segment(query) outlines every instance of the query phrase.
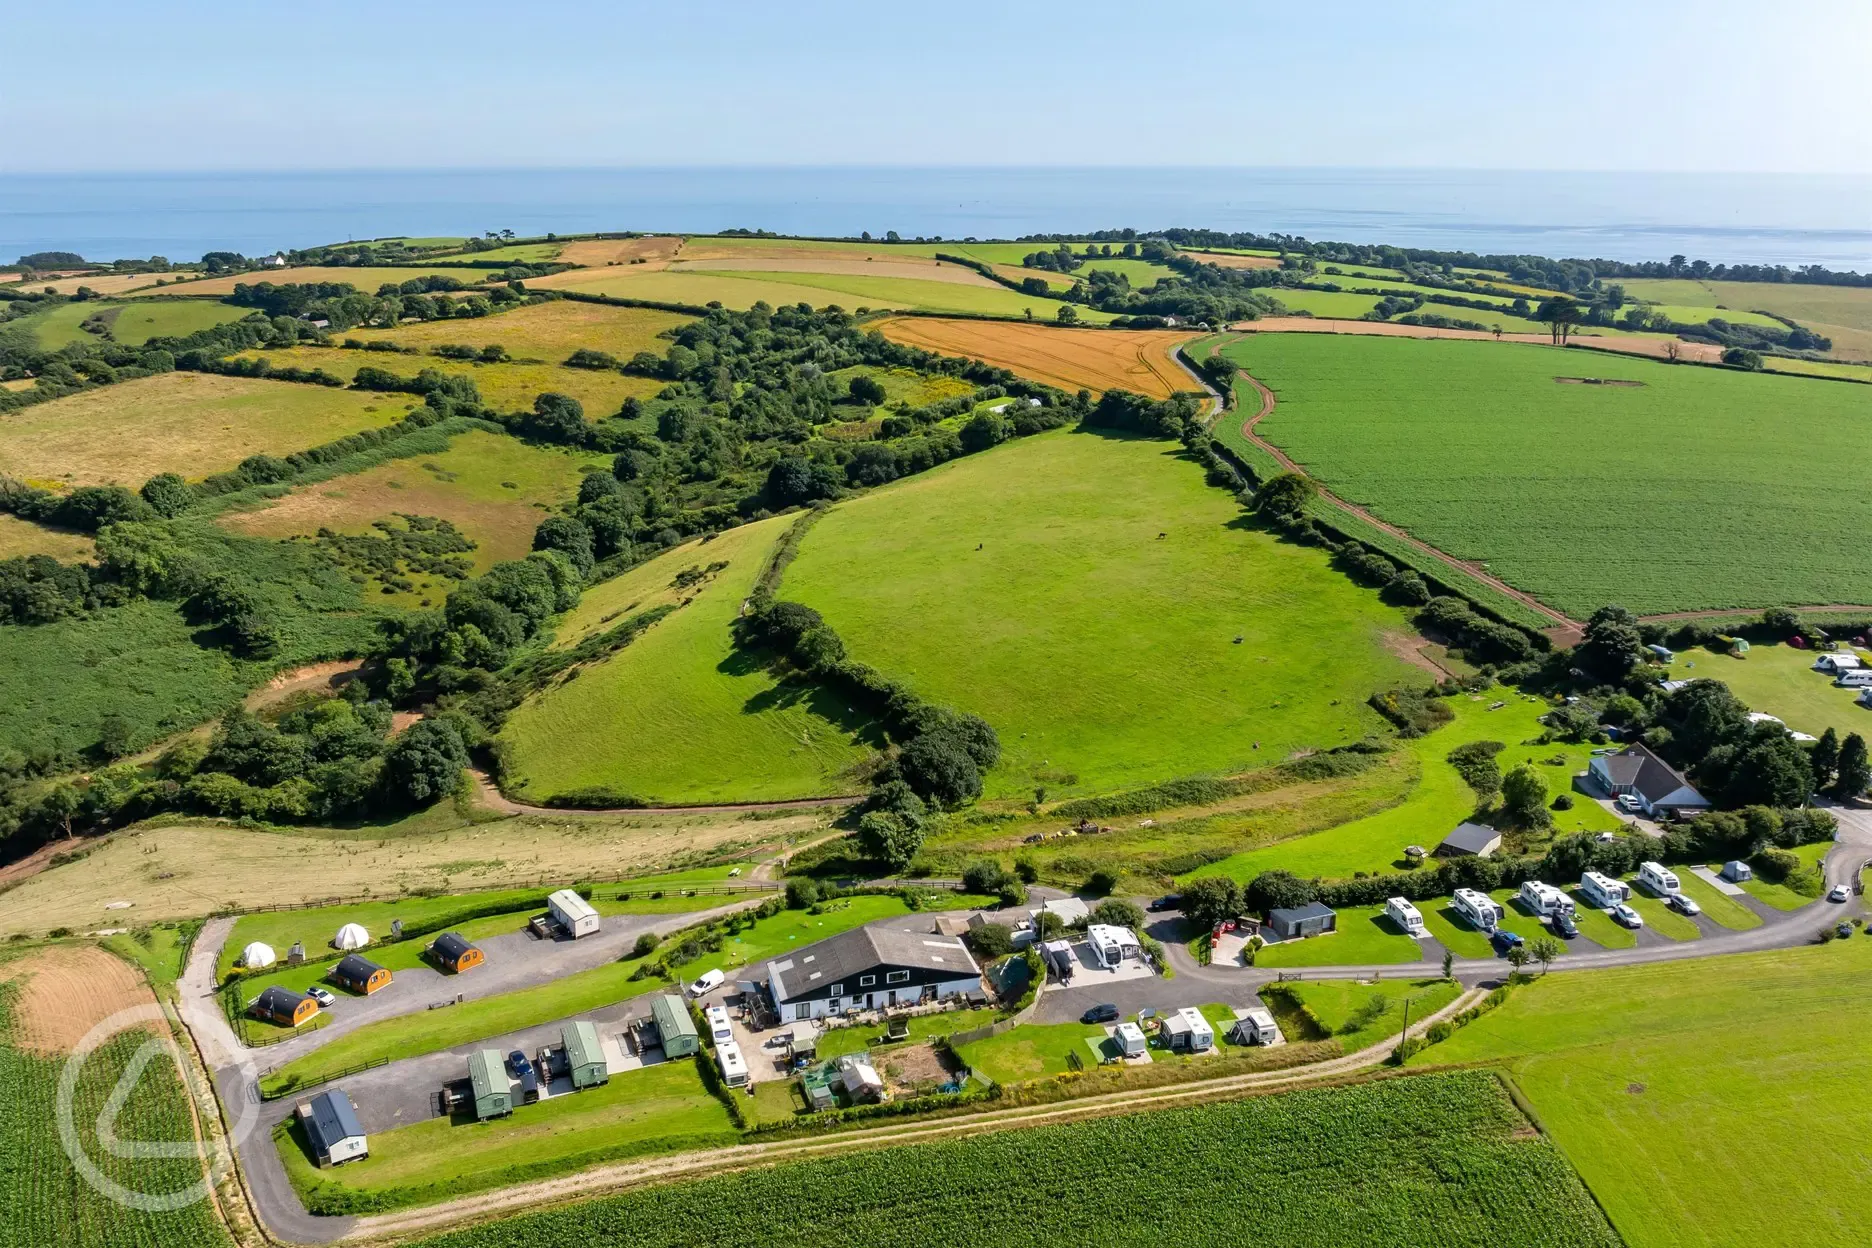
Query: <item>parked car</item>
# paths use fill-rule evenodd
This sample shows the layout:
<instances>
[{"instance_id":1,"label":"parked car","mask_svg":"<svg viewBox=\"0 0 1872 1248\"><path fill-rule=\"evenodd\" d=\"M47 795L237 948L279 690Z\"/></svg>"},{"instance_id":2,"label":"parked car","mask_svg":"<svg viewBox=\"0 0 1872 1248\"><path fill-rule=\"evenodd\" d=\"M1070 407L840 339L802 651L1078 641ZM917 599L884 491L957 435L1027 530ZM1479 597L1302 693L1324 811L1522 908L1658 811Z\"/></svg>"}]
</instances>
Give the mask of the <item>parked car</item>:
<instances>
[{"instance_id":1,"label":"parked car","mask_svg":"<svg viewBox=\"0 0 1872 1248\"><path fill-rule=\"evenodd\" d=\"M319 1004L321 1008L329 1008L336 1004L336 997L328 990L319 986L313 986L307 990L307 994Z\"/></svg>"},{"instance_id":2,"label":"parked car","mask_svg":"<svg viewBox=\"0 0 1872 1248\"><path fill-rule=\"evenodd\" d=\"M1617 795L1616 804L1622 809L1630 813L1643 813L1643 805L1639 798L1633 794L1627 793Z\"/></svg>"},{"instance_id":3,"label":"parked car","mask_svg":"<svg viewBox=\"0 0 1872 1248\"><path fill-rule=\"evenodd\" d=\"M1577 923L1572 915L1562 912L1553 915L1551 919L1551 926L1555 934L1563 938L1570 939L1578 936L1579 930Z\"/></svg>"},{"instance_id":4,"label":"parked car","mask_svg":"<svg viewBox=\"0 0 1872 1248\"><path fill-rule=\"evenodd\" d=\"M1671 893L1665 899L1665 904L1671 909L1686 916L1694 916L1700 913L1700 905L1693 899L1682 893Z\"/></svg>"},{"instance_id":5,"label":"parked car","mask_svg":"<svg viewBox=\"0 0 1872 1248\"><path fill-rule=\"evenodd\" d=\"M1176 894L1169 894L1155 899L1148 903L1148 910L1152 912L1161 912L1176 909L1181 903L1181 896Z\"/></svg>"},{"instance_id":6,"label":"parked car","mask_svg":"<svg viewBox=\"0 0 1872 1248\"><path fill-rule=\"evenodd\" d=\"M1612 915L1617 922L1631 929L1641 929L1644 925L1644 921L1641 915L1632 907L1628 904L1619 904L1613 908Z\"/></svg>"},{"instance_id":7,"label":"parked car","mask_svg":"<svg viewBox=\"0 0 1872 1248\"><path fill-rule=\"evenodd\" d=\"M1082 1022L1090 1024L1114 1022L1118 1021L1120 1017L1119 1007L1112 1003L1102 1003L1093 1006L1082 1015Z\"/></svg>"},{"instance_id":8,"label":"parked car","mask_svg":"<svg viewBox=\"0 0 1872 1248\"><path fill-rule=\"evenodd\" d=\"M1845 884L1839 884L1829 891L1827 900L1837 903L1842 903L1848 900L1851 895L1850 887Z\"/></svg>"},{"instance_id":9,"label":"parked car","mask_svg":"<svg viewBox=\"0 0 1872 1248\"><path fill-rule=\"evenodd\" d=\"M723 972L719 969L712 969L703 973L690 987L691 995L698 998L719 987L724 981L725 977Z\"/></svg>"},{"instance_id":10,"label":"parked car","mask_svg":"<svg viewBox=\"0 0 1872 1248\"><path fill-rule=\"evenodd\" d=\"M1517 933L1504 929L1498 928L1490 933L1490 943L1497 954L1504 955L1511 949L1519 946L1524 943L1523 937Z\"/></svg>"},{"instance_id":11,"label":"parked car","mask_svg":"<svg viewBox=\"0 0 1872 1248\"><path fill-rule=\"evenodd\" d=\"M524 1077L533 1073L533 1064L522 1050L517 1049L510 1052L508 1056L508 1065L516 1077Z\"/></svg>"}]
</instances>

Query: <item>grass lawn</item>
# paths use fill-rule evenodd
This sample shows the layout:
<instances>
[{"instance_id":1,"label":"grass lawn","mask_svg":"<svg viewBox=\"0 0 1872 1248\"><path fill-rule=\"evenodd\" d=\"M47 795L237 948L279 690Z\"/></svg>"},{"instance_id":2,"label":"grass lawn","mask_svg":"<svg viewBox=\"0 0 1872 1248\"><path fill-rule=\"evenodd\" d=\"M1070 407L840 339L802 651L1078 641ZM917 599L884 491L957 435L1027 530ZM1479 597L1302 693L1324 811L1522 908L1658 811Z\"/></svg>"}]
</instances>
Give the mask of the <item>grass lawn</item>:
<instances>
[{"instance_id":1,"label":"grass lawn","mask_svg":"<svg viewBox=\"0 0 1872 1248\"><path fill-rule=\"evenodd\" d=\"M358 1029L292 1062L265 1078L268 1088L306 1086L337 1071L387 1055L409 1058L579 1014L667 987L659 978L631 979L642 959L631 958L566 976L543 985L473 1001L445 1010L387 1019ZM908 913L896 897L861 896L832 903L819 915L789 910L736 935L721 948L674 969L684 981L709 968L728 969L752 963L879 919Z\"/></svg>"},{"instance_id":2,"label":"grass lawn","mask_svg":"<svg viewBox=\"0 0 1872 1248\"><path fill-rule=\"evenodd\" d=\"M694 1060L677 1060L613 1076L607 1084L517 1107L512 1116L478 1123L465 1116L441 1117L371 1134L369 1157L324 1171L314 1166L297 1127L277 1130L275 1136L289 1176L310 1211L317 1213L377 1210L439 1201L626 1157L726 1145L738 1138L725 1106L705 1089Z\"/></svg>"},{"instance_id":3,"label":"grass lawn","mask_svg":"<svg viewBox=\"0 0 1872 1248\"><path fill-rule=\"evenodd\" d=\"M1603 910L1599 909L1576 887L1570 887L1565 890L1576 906L1576 920L1583 938L1610 949L1635 948L1638 939L1636 932L1619 923Z\"/></svg>"},{"instance_id":4,"label":"grass lawn","mask_svg":"<svg viewBox=\"0 0 1872 1248\"><path fill-rule=\"evenodd\" d=\"M882 1033L874 1026L848 1026L821 1032L816 1048L817 1056L824 1060L870 1048L882 1055L890 1052L900 1044L922 1042L968 1030L993 1022L1000 1014L992 1008L950 1011L913 1017L909 1021L908 1041L889 1044L879 1043Z\"/></svg>"},{"instance_id":5,"label":"grass lawn","mask_svg":"<svg viewBox=\"0 0 1872 1248\"><path fill-rule=\"evenodd\" d=\"M1471 926L1466 919L1459 915L1447 899L1437 899L1419 904L1428 932L1459 958L1488 958L1495 955L1486 935Z\"/></svg>"},{"instance_id":6,"label":"grass lawn","mask_svg":"<svg viewBox=\"0 0 1872 1248\"><path fill-rule=\"evenodd\" d=\"M174 372L97 388L10 413L0 431L0 472L38 483L74 485L120 482L135 487L159 472L173 471L193 480L230 468L256 452L284 455L399 420L416 404L409 396L352 392L317 386L188 372Z\"/></svg>"},{"instance_id":7,"label":"grass lawn","mask_svg":"<svg viewBox=\"0 0 1872 1248\"><path fill-rule=\"evenodd\" d=\"M590 627L593 612L631 614L675 599L683 604L621 651L530 698L511 714L501 737L511 752L511 792L531 800L596 787L661 803L774 800L858 791L862 786L852 769L869 753L843 707L820 687L786 684L733 648L730 628L774 544L796 520L790 514L742 526L705 544L678 548L591 593L567 622L574 633ZM728 563L690 589L674 584L680 571Z\"/></svg>"},{"instance_id":8,"label":"grass lawn","mask_svg":"<svg viewBox=\"0 0 1872 1248\"><path fill-rule=\"evenodd\" d=\"M1417 783L1402 803L1336 827L1249 850L1191 872L1189 878L1221 873L1245 883L1267 869L1283 868L1304 877L1345 878L1358 871L1385 872L1404 867L1404 848L1412 843L1431 849L1460 823L1474 814L1476 796L1446 758L1459 745L1480 740L1499 740L1507 747L1498 758L1503 772L1526 759L1534 762L1555 794L1570 791L1572 775L1587 769L1591 747L1556 744L1534 747L1520 744L1544 731L1537 720L1548 704L1501 687L1476 695L1459 695L1448 702L1457 719L1424 737L1399 744L1416 770ZM1595 802L1580 799L1570 811L1553 811L1554 835L1617 829L1619 822ZM1564 762L1552 765L1545 760L1563 756ZM1507 704L1496 710L1487 709L1498 700Z\"/></svg>"},{"instance_id":9,"label":"grass lawn","mask_svg":"<svg viewBox=\"0 0 1872 1248\"><path fill-rule=\"evenodd\" d=\"M1671 679L1719 679L1753 711L1767 712L1783 720L1790 729L1818 736L1831 726L1843 738L1853 732L1872 736L1872 710L1857 703L1858 689L1836 687L1830 675L1812 670L1815 653L1781 644L1753 645L1747 655L1738 658L1701 648L1678 652L1671 665Z\"/></svg>"},{"instance_id":10,"label":"grass lawn","mask_svg":"<svg viewBox=\"0 0 1872 1248\"><path fill-rule=\"evenodd\" d=\"M1401 615L1330 568L1318 552L1284 543L1242 524L1237 503L1204 483L1201 471L1168 444L1062 430L973 455L838 505L806 535L780 593L822 610L854 656L937 701L982 715L999 731L1003 762L985 779L988 797L1028 797L1037 784L1062 797L1202 773L1235 773L1278 761L1298 749L1343 744L1382 728L1363 700L1375 688L1424 679L1390 652L1415 637Z\"/></svg>"},{"instance_id":11,"label":"grass lawn","mask_svg":"<svg viewBox=\"0 0 1872 1248\"><path fill-rule=\"evenodd\" d=\"M1764 953L1555 974L1518 989L1504 1006L1415 1058L1413 1064L1504 1061L1539 1114L1546 1132L1566 1152L1632 1248L1844 1243L1863 1237L1872 1182L1860 1145L1872 1132L1872 1099L1862 1094L1872 1066L1864 1036L1872 1024L1872 1000L1840 987L1872 972L1872 940L1856 937L1843 942Z\"/></svg>"},{"instance_id":12,"label":"grass lawn","mask_svg":"<svg viewBox=\"0 0 1872 1248\"><path fill-rule=\"evenodd\" d=\"M1647 928L1669 939L1678 941L1699 939L1702 931L1695 921L1670 909L1662 900L1649 894L1637 885L1635 873L1624 878L1632 885L1629 903L1640 914Z\"/></svg>"},{"instance_id":13,"label":"grass lawn","mask_svg":"<svg viewBox=\"0 0 1872 1248\"><path fill-rule=\"evenodd\" d=\"M1453 340L1257 334L1224 349L1276 392L1280 405L1258 428L1329 487L1456 557L1487 562L1491 572L1579 618L1610 601L1641 612L1851 601L1864 595L1855 535L1872 523L1872 501L1840 476L1813 472L1811 438L1848 457L1872 439L1858 388L1797 378L1670 365L1640 358ZM1588 448L1634 439L1672 451L1642 475ZM1557 384L1558 375L1637 382L1630 386Z\"/></svg>"},{"instance_id":14,"label":"grass lawn","mask_svg":"<svg viewBox=\"0 0 1872 1248\"><path fill-rule=\"evenodd\" d=\"M1798 892L1784 883L1771 882L1761 878L1758 874L1755 878L1741 882L1740 886L1751 896L1779 910L1788 911L1798 910L1818 900L1820 893L1808 894ZM1813 844L1795 847L1791 851L1800 861L1803 867L1812 866L1818 863L1832 847L1832 842L1819 842ZM1713 869L1719 869L1719 864L1711 864Z\"/></svg>"},{"instance_id":15,"label":"grass lawn","mask_svg":"<svg viewBox=\"0 0 1872 1248\"><path fill-rule=\"evenodd\" d=\"M1705 915L1718 924L1732 930L1746 930L1760 926L1763 920L1754 911L1718 889L1686 867L1676 869L1682 892L1698 903Z\"/></svg>"},{"instance_id":16,"label":"grass lawn","mask_svg":"<svg viewBox=\"0 0 1872 1248\"><path fill-rule=\"evenodd\" d=\"M1418 941L1401 933L1383 914L1383 906L1341 908L1337 913L1337 930L1333 933L1303 940L1276 942L1256 953L1256 967L1352 966L1420 961L1424 954Z\"/></svg>"},{"instance_id":17,"label":"grass lawn","mask_svg":"<svg viewBox=\"0 0 1872 1248\"><path fill-rule=\"evenodd\" d=\"M1086 1058L1083 1041L1103 1036L1103 1028L1097 1024L1063 1023L1059 1024L1024 1024L1002 1034L959 1047L957 1054L963 1061L997 1083L1012 1084L1065 1073L1070 1069L1066 1055L1070 1051Z\"/></svg>"},{"instance_id":18,"label":"grass lawn","mask_svg":"<svg viewBox=\"0 0 1872 1248\"><path fill-rule=\"evenodd\" d=\"M111 337L118 342L138 347L155 337L184 337L204 329L242 319L254 313L254 309L201 300L151 301L136 302L123 307L111 323Z\"/></svg>"},{"instance_id":19,"label":"grass lawn","mask_svg":"<svg viewBox=\"0 0 1872 1248\"><path fill-rule=\"evenodd\" d=\"M1346 1053L1354 1053L1398 1035L1402 1031L1407 1000L1411 1019L1422 1020L1457 998L1461 991L1460 985L1437 977L1413 981L1387 979L1368 984L1349 980L1302 980L1281 985L1281 990L1302 1004L1320 1029L1339 1040Z\"/></svg>"},{"instance_id":20,"label":"grass lawn","mask_svg":"<svg viewBox=\"0 0 1872 1248\"><path fill-rule=\"evenodd\" d=\"M143 969L153 983L159 985L174 984L182 973L185 956L199 924L161 923L105 938L101 943L106 948L135 963Z\"/></svg>"}]
</instances>

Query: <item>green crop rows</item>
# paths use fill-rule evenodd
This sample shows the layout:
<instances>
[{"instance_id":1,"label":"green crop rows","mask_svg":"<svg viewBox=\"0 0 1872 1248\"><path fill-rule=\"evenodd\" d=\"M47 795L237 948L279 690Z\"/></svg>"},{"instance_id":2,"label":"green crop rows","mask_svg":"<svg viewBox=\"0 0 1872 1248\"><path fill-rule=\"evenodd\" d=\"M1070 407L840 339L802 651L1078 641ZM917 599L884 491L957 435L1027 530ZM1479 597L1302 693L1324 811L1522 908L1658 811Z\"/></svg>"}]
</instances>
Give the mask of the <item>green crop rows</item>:
<instances>
[{"instance_id":1,"label":"green crop rows","mask_svg":"<svg viewBox=\"0 0 1872 1248\"><path fill-rule=\"evenodd\" d=\"M428 1248L515 1248L588 1243L750 1248L796 1244L813 1228L847 1248L964 1248L1032 1241L1043 1217L1045 1244L1091 1245L1265 1243L1298 1246L1540 1244L1609 1246L1619 1242L1560 1153L1526 1126L1493 1075L1463 1072L1072 1123L921 1146L906 1146L635 1192L565 1210L515 1219L423 1241Z\"/></svg>"}]
</instances>

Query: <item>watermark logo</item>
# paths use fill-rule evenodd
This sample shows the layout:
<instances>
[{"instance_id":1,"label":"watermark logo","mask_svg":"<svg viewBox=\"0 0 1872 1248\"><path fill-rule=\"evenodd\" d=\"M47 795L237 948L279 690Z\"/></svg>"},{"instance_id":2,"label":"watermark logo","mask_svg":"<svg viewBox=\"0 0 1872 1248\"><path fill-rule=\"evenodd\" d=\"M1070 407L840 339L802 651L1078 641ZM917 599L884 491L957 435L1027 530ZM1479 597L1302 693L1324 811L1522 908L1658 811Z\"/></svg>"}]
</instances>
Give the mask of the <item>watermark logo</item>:
<instances>
[{"instance_id":1,"label":"watermark logo","mask_svg":"<svg viewBox=\"0 0 1872 1248\"><path fill-rule=\"evenodd\" d=\"M257 1097L242 1097L234 1108L238 1117L229 1138L221 1141L123 1139L117 1132L118 1121L152 1061L172 1062L196 1108L213 1103L213 1095L178 1049L172 1026L177 1020L170 1007L152 1003L119 1011L95 1026L80 1040L61 1071L55 1102L55 1118L62 1145L78 1174L97 1192L122 1206L148 1212L176 1211L206 1199L232 1168L232 1140L244 1139L258 1115ZM93 1123L92 1142L102 1155L133 1162L200 1157L205 1163L197 1179L177 1189L146 1193L126 1185L125 1180L135 1181L137 1166L116 1167L118 1178L104 1172L88 1150L76 1120L79 1083L95 1052L118 1036L134 1029L146 1035L127 1061ZM243 1066L239 1087L253 1088L252 1072Z\"/></svg>"}]
</instances>

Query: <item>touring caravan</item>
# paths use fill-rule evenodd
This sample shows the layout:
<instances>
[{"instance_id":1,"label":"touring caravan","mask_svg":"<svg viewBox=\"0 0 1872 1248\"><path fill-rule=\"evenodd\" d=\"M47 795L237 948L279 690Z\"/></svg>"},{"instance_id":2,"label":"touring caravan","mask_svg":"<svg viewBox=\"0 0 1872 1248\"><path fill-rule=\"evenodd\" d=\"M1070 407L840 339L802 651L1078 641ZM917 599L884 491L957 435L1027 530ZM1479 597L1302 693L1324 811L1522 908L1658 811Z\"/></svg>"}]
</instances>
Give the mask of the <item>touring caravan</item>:
<instances>
[{"instance_id":1,"label":"touring caravan","mask_svg":"<svg viewBox=\"0 0 1872 1248\"><path fill-rule=\"evenodd\" d=\"M1872 668L1855 668L1841 671L1837 674L1834 684L1839 687L1852 688L1861 688L1872 687Z\"/></svg>"},{"instance_id":2,"label":"touring caravan","mask_svg":"<svg viewBox=\"0 0 1872 1248\"><path fill-rule=\"evenodd\" d=\"M1541 918L1550 918L1557 914L1573 915L1576 908L1571 899L1559 888L1538 880L1528 880L1522 885L1518 895L1521 902Z\"/></svg>"},{"instance_id":3,"label":"touring caravan","mask_svg":"<svg viewBox=\"0 0 1872 1248\"><path fill-rule=\"evenodd\" d=\"M1401 897L1394 897L1387 900L1385 908L1386 917L1408 935L1414 937L1420 937L1426 935L1426 928L1420 912L1408 899Z\"/></svg>"},{"instance_id":4,"label":"touring caravan","mask_svg":"<svg viewBox=\"0 0 1872 1248\"><path fill-rule=\"evenodd\" d=\"M1595 906L1609 909L1628 901L1630 894L1630 886L1596 871L1587 870L1581 877L1580 890Z\"/></svg>"},{"instance_id":5,"label":"touring caravan","mask_svg":"<svg viewBox=\"0 0 1872 1248\"><path fill-rule=\"evenodd\" d=\"M1660 897L1674 894L1680 891L1680 882L1676 874L1660 863L1648 861L1640 864L1638 880L1647 890Z\"/></svg>"},{"instance_id":6,"label":"touring caravan","mask_svg":"<svg viewBox=\"0 0 1872 1248\"><path fill-rule=\"evenodd\" d=\"M1487 895L1473 889L1459 888L1453 892L1453 908L1478 930L1491 931L1497 927L1503 916L1502 907Z\"/></svg>"}]
</instances>

